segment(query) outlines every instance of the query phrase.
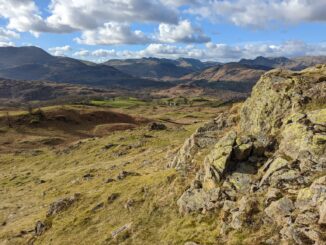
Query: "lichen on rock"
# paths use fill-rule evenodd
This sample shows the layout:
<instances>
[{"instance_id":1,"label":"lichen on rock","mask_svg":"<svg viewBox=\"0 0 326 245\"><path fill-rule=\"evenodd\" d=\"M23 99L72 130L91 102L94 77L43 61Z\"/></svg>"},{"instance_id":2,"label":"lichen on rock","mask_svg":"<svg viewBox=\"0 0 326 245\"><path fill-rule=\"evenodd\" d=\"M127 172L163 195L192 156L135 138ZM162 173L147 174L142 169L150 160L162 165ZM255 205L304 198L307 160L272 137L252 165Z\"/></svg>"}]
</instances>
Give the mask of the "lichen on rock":
<instances>
[{"instance_id":1,"label":"lichen on rock","mask_svg":"<svg viewBox=\"0 0 326 245\"><path fill-rule=\"evenodd\" d=\"M264 240L280 244L325 244L326 240L325 231L326 175L326 65L321 65L299 72L294 72L278 69L266 73L254 87L251 97L246 100L240 112L240 122L220 131L215 144L205 158L194 180L195 185L186 190L177 202L181 213L209 211L219 213L221 221L220 239L225 242L235 231L248 230L253 233L259 231ZM186 155L188 164L192 164L193 155Z\"/></svg>"}]
</instances>

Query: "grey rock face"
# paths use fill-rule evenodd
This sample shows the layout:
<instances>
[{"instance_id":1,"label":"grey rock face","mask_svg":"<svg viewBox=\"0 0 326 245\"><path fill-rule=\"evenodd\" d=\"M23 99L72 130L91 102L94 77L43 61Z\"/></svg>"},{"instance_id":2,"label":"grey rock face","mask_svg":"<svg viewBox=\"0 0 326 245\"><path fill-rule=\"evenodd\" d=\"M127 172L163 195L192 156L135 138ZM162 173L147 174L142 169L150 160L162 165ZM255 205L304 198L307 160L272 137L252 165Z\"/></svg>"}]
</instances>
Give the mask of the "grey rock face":
<instances>
[{"instance_id":1,"label":"grey rock face","mask_svg":"<svg viewBox=\"0 0 326 245\"><path fill-rule=\"evenodd\" d=\"M208 189L215 188L217 183L219 182L225 173L229 170L231 157L236 138L236 132L232 131L225 136L221 139L219 141L214 147L210 153L206 158L204 162L205 175L204 180L204 188Z\"/></svg>"},{"instance_id":2,"label":"grey rock face","mask_svg":"<svg viewBox=\"0 0 326 245\"><path fill-rule=\"evenodd\" d=\"M289 216L294 209L294 207L293 202L289 199L285 197L277 201L271 203L270 206L265 209L265 211L266 215L278 224L281 225L285 223L289 223L290 221Z\"/></svg>"},{"instance_id":3,"label":"grey rock face","mask_svg":"<svg viewBox=\"0 0 326 245\"><path fill-rule=\"evenodd\" d=\"M191 165L192 161L195 156L201 149L209 147L217 143L219 139L219 135L221 131L234 125L236 122L228 120L228 116L225 114L220 114L216 119L207 123L203 126L197 129L197 131L189 138L185 141L183 145L178 152L171 163L169 163L168 167L179 169L185 169Z\"/></svg>"},{"instance_id":4,"label":"grey rock face","mask_svg":"<svg viewBox=\"0 0 326 245\"><path fill-rule=\"evenodd\" d=\"M319 210L319 218L320 216L318 223L322 225L325 225L326 223L326 200L320 205Z\"/></svg>"},{"instance_id":5,"label":"grey rock face","mask_svg":"<svg viewBox=\"0 0 326 245\"><path fill-rule=\"evenodd\" d=\"M222 243L228 241L236 230L240 232L253 228L253 232L259 231L263 233L264 242L268 244L326 244L325 228L326 220L326 111L324 104L326 96L326 64L299 72L289 72L281 70L272 71L264 75L253 91L251 98L245 102L240 114L240 122L228 127L223 124L223 130L218 130L218 136L215 143L209 147L209 152L196 175L192 185L180 198L177 203L182 213L210 211L215 212L220 221L221 232L220 236ZM176 157L178 166L191 166L197 153L202 149L195 136L189 139ZM206 130L200 129L196 133Z\"/></svg>"},{"instance_id":6,"label":"grey rock face","mask_svg":"<svg viewBox=\"0 0 326 245\"><path fill-rule=\"evenodd\" d=\"M269 188L267 193L265 197L266 198L265 201L265 205L268 206L273 202L276 201L282 197L282 194L280 190L276 188Z\"/></svg>"},{"instance_id":7,"label":"grey rock face","mask_svg":"<svg viewBox=\"0 0 326 245\"><path fill-rule=\"evenodd\" d=\"M236 143L236 147L235 147L233 152L235 160L242 161L248 159L248 158L250 155L253 148L253 143L252 143L250 138L248 137L240 137L242 138L238 138Z\"/></svg>"},{"instance_id":8,"label":"grey rock face","mask_svg":"<svg viewBox=\"0 0 326 245\"><path fill-rule=\"evenodd\" d=\"M196 211L196 212L200 211L201 212L207 211L217 207L220 204L218 203L220 191L219 189L213 189L209 191L206 192L205 190L201 189L188 189L180 198L177 202L177 203L179 207L179 211L182 213L188 213Z\"/></svg>"}]
</instances>

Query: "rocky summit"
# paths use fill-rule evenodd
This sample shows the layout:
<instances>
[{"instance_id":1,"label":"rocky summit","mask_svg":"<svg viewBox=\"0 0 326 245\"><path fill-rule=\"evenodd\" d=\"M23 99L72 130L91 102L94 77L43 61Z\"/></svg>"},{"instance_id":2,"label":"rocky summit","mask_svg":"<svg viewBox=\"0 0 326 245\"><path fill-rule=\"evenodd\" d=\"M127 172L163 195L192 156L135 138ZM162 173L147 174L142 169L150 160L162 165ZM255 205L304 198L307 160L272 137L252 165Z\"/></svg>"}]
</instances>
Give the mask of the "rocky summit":
<instances>
[{"instance_id":1,"label":"rocky summit","mask_svg":"<svg viewBox=\"0 0 326 245\"><path fill-rule=\"evenodd\" d=\"M251 97L246 100L241 107L235 107L228 113L221 114L213 121L198 129L184 144L168 166L177 169L182 175L192 179L192 183L177 200L180 213L185 216L211 213L219 220L220 228L217 244L229 243L233 236L241 232L248 237L243 239L245 244L326 244L326 103L326 65L318 65L299 72L276 69L264 74L253 89Z\"/></svg>"}]
</instances>

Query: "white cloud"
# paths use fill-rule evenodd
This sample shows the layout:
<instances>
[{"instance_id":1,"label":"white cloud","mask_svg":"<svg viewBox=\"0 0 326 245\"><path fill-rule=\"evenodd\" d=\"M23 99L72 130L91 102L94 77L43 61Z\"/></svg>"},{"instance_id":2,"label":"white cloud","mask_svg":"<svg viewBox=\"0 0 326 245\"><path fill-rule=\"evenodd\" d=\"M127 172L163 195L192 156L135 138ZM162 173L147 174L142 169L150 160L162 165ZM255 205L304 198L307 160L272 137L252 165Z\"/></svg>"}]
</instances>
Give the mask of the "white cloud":
<instances>
[{"instance_id":1,"label":"white cloud","mask_svg":"<svg viewBox=\"0 0 326 245\"><path fill-rule=\"evenodd\" d=\"M0 47L5 47L16 46L15 43L11 42L4 42L0 41Z\"/></svg>"},{"instance_id":2,"label":"white cloud","mask_svg":"<svg viewBox=\"0 0 326 245\"><path fill-rule=\"evenodd\" d=\"M83 58L90 56L91 52L90 54L90 51L86 50L81 50L79 51L78 51L74 53L73 52L73 56L81 57L85 57Z\"/></svg>"},{"instance_id":3,"label":"white cloud","mask_svg":"<svg viewBox=\"0 0 326 245\"><path fill-rule=\"evenodd\" d=\"M15 46L15 43L10 40L15 39L16 39L20 38L20 34L11 30L5 29L7 28L0 27L0 47Z\"/></svg>"},{"instance_id":4,"label":"white cloud","mask_svg":"<svg viewBox=\"0 0 326 245\"><path fill-rule=\"evenodd\" d=\"M156 0L105 0L107 1L99 0L69 0L71 1L63 0L52 0L50 7L51 14L47 19L47 21L51 26L59 28L68 26L72 28L81 30L90 29L94 29L108 22L159 22L176 23L178 19L176 9L163 4L164 1Z\"/></svg>"},{"instance_id":5,"label":"white cloud","mask_svg":"<svg viewBox=\"0 0 326 245\"><path fill-rule=\"evenodd\" d=\"M50 53L56 56L65 56L67 52L71 51L73 49L68 45L64 45L66 46L56 47L49 48Z\"/></svg>"},{"instance_id":6,"label":"white cloud","mask_svg":"<svg viewBox=\"0 0 326 245\"><path fill-rule=\"evenodd\" d=\"M74 53L73 56L76 56L74 57L90 60L96 62L103 62L108 60L109 59L118 58L118 53L116 50L112 49L108 50L109 49L98 49L93 51L85 50L81 50Z\"/></svg>"},{"instance_id":7,"label":"white cloud","mask_svg":"<svg viewBox=\"0 0 326 245\"><path fill-rule=\"evenodd\" d=\"M104 26L98 28L94 30L89 30L82 32L81 37L75 38L75 41L80 44L93 45L105 45L128 44L137 44L158 43L205 43L211 40L205 35L200 28L193 27L189 20L182 20L177 25L171 24L161 23L158 28L158 32L152 37L146 36L143 32L139 30L133 31L127 23L122 23L113 22L105 23Z\"/></svg>"},{"instance_id":8,"label":"white cloud","mask_svg":"<svg viewBox=\"0 0 326 245\"><path fill-rule=\"evenodd\" d=\"M326 22L326 0L199 0L68 0L51 0L45 17L38 7L36 0L0 0L0 18L4 18L8 21L6 28L0 26L0 39L1 45L13 44L11 39L20 38L19 32L31 32L35 37L44 32L63 33L78 32L82 34L74 40L80 44L95 45L146 44L150 44L147 48L138 52L119 51L119 52L108 51L88 54L81 51L75 52L76 56L108 57L121 55L125 56L136 55L148 55L169 56L174 57L178 54L191 57L209 57L216 56L228 59L258 53L274 55L278 53L292 55L303 53L311 53L320 54L313 48L317 45L310 45L299 42L291 42L280 44L246 44L240 45L210 44L204 49L163 45L177 43L193 44L206 43L211 40L200 28L193 25L190 20L180 20L179 16L185 17L184 13L194 15L201 18L206 18L212 21L228 21L239 26L248 26L256 28L267 28L273 25L290 24L305 22ZM130 27L135 24L159 23L155 33L146 34L140 30L134 30ZM69 50L64 50L57 47L49 51L56 55L65 55Z\"/></svg>"},{"instance_id":9,"label":"white cloud","mask_svg":"<svg viewBox=\"0 0 326 245\"><path fill-rule=\"evenodd\" d=\"M122 24L114 22L104 23L104 26L98 28L94 30L88 30L83 32L81 37L74 40L79 44L96 45L102 45L123 44L144 44L149 42L150 40L144 33L138 30L134 31L131 30L129 24Z\"/></svg>"},{"instance_id":10,"label":"white cloud","mask_svg":"<svg viewBox=\"0 0 326 245\"><path fill-rule=\"evenodd\" d=\"M319 1L313 0L263 0L212 0L208 2L203 0L201 0L199 4L195 7L187 10L188 13L196 14L204 18L208 18L215 21L227 20L239 26L250 26L256 28L268 27L268 25L290 23L290 24L303 22L326 21L326 0L320 0Z\"/></svg>"},{"instance_id":11,"label":"white cloud","mask_svg":"<svg viewBox=\"0 0 326 245\"><path fill-rule=\"evenodd\" d=\"M37 6L33 0L0 0L0 17L8 19L8 23L7 27L10 29L19 31L20 32L30 32L36 34L42 32L47 31L48 28L44 22L40 14L39 10Z\"/></svg>"},{"instance_id":12,"label":"white cloud","mask_svg":"<svg viewBox=\"0 0 326 245\"><path fill-rule=\"evenodd\" d=\"M31 32L37 34L43 32L55 32L59 33L72 32L80 30L93 30L100 27L105 23L110 22L159 22L176 23L178 18L176 9L163 4L158 0L112 0L108 1L98 0L72 0L68 1L64 0L51 0L49 8L50 15L46 18L42 18L40 10L33 0L0 0L0 16L9 19L8 28L14 29L21 32Z\"/></svg>"},{"instance_id":13,"label":"white cloud","mask_svg":"<svg viewBox=\"0 0 326 245\"><path fill-rule=\"evenodd\" d=\"M162 23L158 26L159 32L157 36L157 39L162 42L171 43L181 42L182 43L202 43L209 42L210 38L204 34L202 30L200 28L196 28L192 26L191 22L188 20L182 20L184 21L180 21L177 25L164 23Z\"/></svg>"},{"instance_id":14,"label":"white cloud","mask_svg":"<svg viewBox=\"0 0 326 245\"><path fill-rule=\"evenodd\" d=\"M23 32L30 32L36 35L43 32L50 32L61 33L72 32L80 30L93 30L100 27L105 23L110 22L142 22L156 22L177 23L178 19L178 12L176 8L164 4L159 0L82 0L52 0L48 8L49 14L48 18L43 18L41 12L36 4L34 0L0 0L0 16L9 20L8 28Z\"/></svg>"},{"instance_id":15,"label":"white cloud","mask_svg":"<svg viewBox=\"0 0 326 245\"><path fill-rule=\"evenodd\" d=\"M103 49L100 49L93 51L91 55L97 57L103 57L101 58L110 57L116 57L117 53L114 49L109 50Z\"/></svg>"},{"instance_id":16,"label":"white cloud","mask_svg":"<svg viewBox=\"0 0 326 245\"><path fill-rule=\"evenodd\" d=\"M20 38L20 34L11 30L6 29L2 27L0 27L0 41L10 41L8 40Z\"/></svg>"},{"instance_id":17,"label":"white cloud","mask_svg":"<svg viewBox=\"0 0 326 245\"><path fill-rule=\"evenodd\" d=\"M211 43L207 43L203 49L192 45L180 46L165 44L150 44L144 49L136 51L123 50L121 51L113 49L109 50L101 49L90 52L88 58L94 61L101 62L113 58L126 59L131 58L154 57L176 59L180 57L185 57L206 60L213 60L223 62L237 61L242 58L254 58L258 56L273 57L278 57L283 56L288 57L292 57L308 55L326 55L326 43L309 44L299 41L289 41L281 43L250 43L234 45Z\"/></svg>"},{"instance_id":18,"label":"white cloud","mask_svg":"<svg viewBox=\"0 0 326 245\"><path fill-rule=\"evenodd\" d=\"M219 59L223 61L229 61L238 60L242 58L254 58L258 56L273 57L278 57L283 56L288 57L292 57L308 55L326 55L326 43L308 44L304 42L300 41L287 41L282 43L250 43L238 45L216 44L210 43L206 45L205 59Z\"/></svg>"},{"instance_id":19,"label":"white cloud","mask_svg":"<svg viewBox=\"0 0 326 245\"><path fill-rule=\"evenodd\" d=\"M0 18L4 18L8 21L6 27L12 31L29 32L36 36L44 32L61 33L81 32L82 36L76 39L81 44L102 44L106 45L117 44L175 43L204 43L210 40L200 28L196 27L188 20L180 20L185 13L194 15L201 18L205 18L215 21L227 21L240 26L250 26L256 28L265 28L273 25L304 22L326 21L326 0L320 0L201 0L72 0L51 0L46 15L40 10L36 0L0 0ZM131 30L130 25L135 24L159 23L157 32L146 36L143 32Z\"/></svg>"}]
</instances>

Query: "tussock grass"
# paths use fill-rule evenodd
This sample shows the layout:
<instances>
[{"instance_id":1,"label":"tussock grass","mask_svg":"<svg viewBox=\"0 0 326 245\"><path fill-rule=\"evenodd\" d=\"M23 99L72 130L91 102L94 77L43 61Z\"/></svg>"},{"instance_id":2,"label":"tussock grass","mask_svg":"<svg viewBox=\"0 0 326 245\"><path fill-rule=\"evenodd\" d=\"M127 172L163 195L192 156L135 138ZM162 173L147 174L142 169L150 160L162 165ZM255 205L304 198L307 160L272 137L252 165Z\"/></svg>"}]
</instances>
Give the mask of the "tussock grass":
<instances>
[{"instance_id":1,"label":"tussock grass","mask_svg":"<svg viewBox=\"0 0 326 245\"><path fill-rule=\"evenodd\" d=\"M191 215L183 216L179 214L176 202L189 183L189 179L182 176L174 170L165 168L167 164L171 159L170 152L174 151L205 121L217 114L219 109L213 108L171 108L160 106L153 112L151 108L146 106L138 106L133 109L116 109L131 115L143 112L142 116L155 120L163 116L182 124L167 123L169 130L161 131L148 131L147 126L140 126L132 130L114 131L101 137L81 139L67 144L55 146L37 146L37 148L19 149L13 149L12 152L0 153L0 226L0 241L6 244L25 244L31 238L35 223L39 220L46 221L52 224L51 228L35 240L36 244L182 244L187 241L193 241L205 244L216 244L219 226L215 214ZM57 215L52 219L46 218L46 213L50 204L61 198L72 196L75 193L81 193L81 199L65 211ZM131 230L125 232L116 238L112 238L111 232L127 223L132 223ZM106 183L107 179L111 178L115 179L121 171L137 172L140 176L128 176L124 179ZM119 197L111 203L107 202L108 197L114 193L118 193ZM94 176L86 180L83 176L89 173ZM91 210L101 203L105 205L95 210ZM51 136L56 138L57 132L52 131ZM20 235L21 231L27 231L25 235ZM11 137L16 136L13 130ZM104 148L111 143L112 147ZM126 208L128 202L133 203Z\"/></svg>"}]
</instances>

